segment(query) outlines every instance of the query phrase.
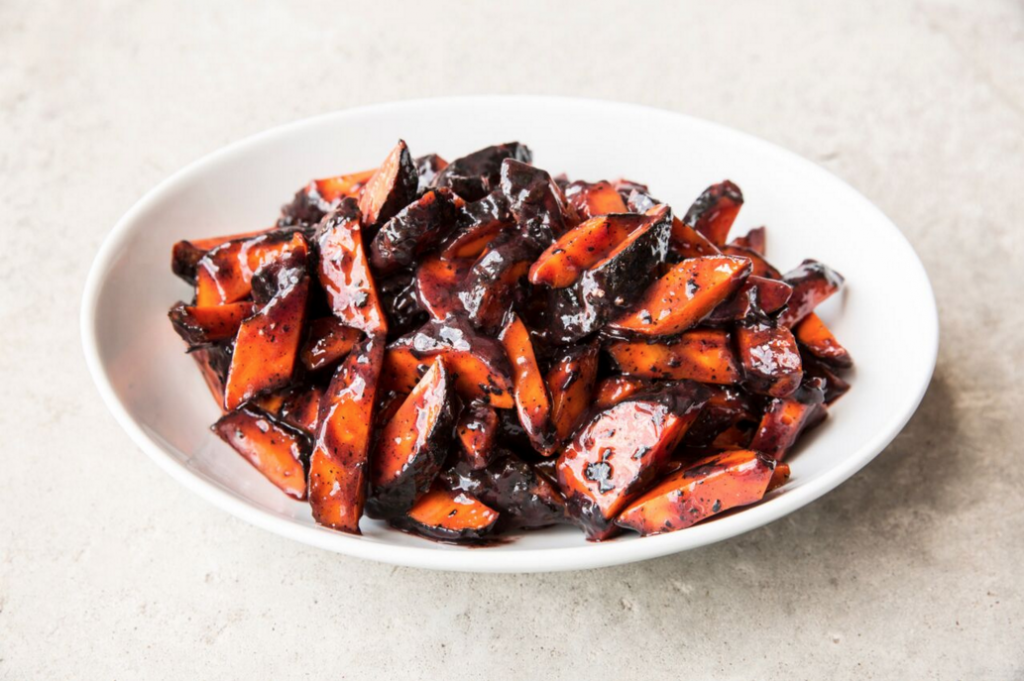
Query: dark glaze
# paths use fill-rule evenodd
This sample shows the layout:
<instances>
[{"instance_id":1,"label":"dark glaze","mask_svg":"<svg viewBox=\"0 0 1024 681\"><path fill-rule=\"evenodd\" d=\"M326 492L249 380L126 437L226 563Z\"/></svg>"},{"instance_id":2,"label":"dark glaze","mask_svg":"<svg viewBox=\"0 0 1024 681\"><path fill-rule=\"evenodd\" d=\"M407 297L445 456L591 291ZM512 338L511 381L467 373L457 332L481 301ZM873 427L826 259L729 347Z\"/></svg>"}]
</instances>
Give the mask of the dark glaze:
<instances>
[{"instance_id":1,"label":"dark glaze","mask_svg":"<svg viewBox=\"0 0 1024 681\"><path fill-rule=\"evenodd\" d=\"M271 230L259 230L253 232L210 238L186 240L179 241L173 245L171 266L172 272L191 285L196 285L196 269L199 262L206 253L215 248L228 242L237 241L254 237Z\"/></svg>"},{"instance_id":2,"label":"dark glaze","mask_svg":"<svg viewBox=\"0 0 1024 681\"><path fill-rule=\"evenodd\" d=\"M547 172L513 159L506 159L502 164L500 172L500 187L518 224L519 231L535 251L534 255L544 249L566 230L566 223L564 214L565 206L559 190Z\"/></svg>"},{"instance_id":3,"label":"dark glaze","mask_svg":"<svg viewBox=\"0 0 1024 681\"><path fill-rule=\"evenodd\" d=\"M196 363L218 407L223 410L225 386L234 348L234 339L228 341L190 348L188 352Z\"/></svg>"},{"instance_id":4,"label":"dark glaze","mask_svg":"<svg viewBox=\"0 0 1024 681\"><path fill-rule=\"evenodd\" d=\"M599 412L579 430L559 458L557 463L559 485L566 498L568 511L581 525L590 540L603 540L615 535L614 520L633 496L649 484L658 474L687 429L696 418L708 396L707 389L696 383L683 381L663 384L652 391L636 394L605 411Z\"/></svg>"},{"instance_id":5,"label":"dark glaze","mask_svg":"<svg viewBox=\"0 0 1024 681\"><path fill-rule=\"evenodd\" d=\"M517 142L487 147L453 161L436 176L431 186L436 187L449 187L458 195L468 202L477 201L498 187L502 162L506 159L512 159L525 163L531 163L532 155L528 147Z\"/></svg>"},{"instance_id":6,"label":"dark glaze","mask_svg":"<svg viewBox=\"0 0 1024 681\"><path fill-rule=\"evenodd\" d=\"M551 400L543 375L537 362L529 332L518 315L511 313L499 336L511 366L514 395L518 417L534 449L545 455L553 455L557 442L552 416Z\"/></svg>"},{"instance_id":7,"label":"dark glaze","mask_svg":"<svg viewBox=\"0 0 1024 681\"><path fill-rule=\"evenodd\" d=\"M582 272L600 262L635 231L645 225L652 218L633 214L618 213L600 216L586 221L561 236L542 253L531 266L529 277L532 284L561 288L570 286L578 280Z\"/></svg>"},{"instance_id":8,"label":"dark glaze","mask_svg":"<svg viewBox=\"0 0 1024 681\"><path fill-rule=\"evenodd\" d=\"M807 352L802 350L802 357L804 369L804 382L814 379L820 380L824 394L825 403L829 406L852 388L849 383L838 375L834 369Z\"/></svg>"},{"instance_id":9,"label":"dark glaze","mask_svg":"<svg viewBox=\"0 0 1024 681\"><path fill-rule=\"evenodd\" d=\"M793 332L802 350L813 355L821 361L838 369L847 369L853 366L853 360L848 350L840 344L831 331L817 315L812 312L806 315L803 320L793 327Z\"/></svg>"},{"instance_id":10,"label":"dark glaze","mask_svg":"<svg viewBox=\"0 0 1024 681\"><path fill-rule=\"evenodd\" d=\"M433 183L435 178L449 163L437 154L429 154L416 158L414 161L418 179L418 194L422 195L428 190Z\"/></svg>"},{"instance_id":11,"label":"dark glaze","mask_svg":"<svg viewBox=\"0 0 1024 681\"><path fill-rule=\"evenodd\" d=\"M516 222L508 205L508 201L500 189L496 189L486 196L476 201L467 203L459 210L456 229L443 242L440 249L441 257L447 260L463 258L477 258L493 239L506 230L515 227Z\"/></svg>"},{"instance_id":12,"label":"dark glaze","mask_svg":"<svg viewBox=\"0 0 1024 681\"><path fill-rule=\"evenodd\" d=\"M304 258L309 249L302 233L294 230L278 230L253 237L225 243L207 252L199 261L196 268L196 306L204 307L240 301L252 294L252 279L255 272L265 265L279 259L292 250L299 251Z\"/></svg>"},{"instance_id":13,"label":"dark glaze","mask_svg":"<svg viewBox=\"0 0 1024 681\"><path fill-rule=\"evenodd\" d=\"M404 208L382 226L372 241L370 261L377 272L384 275L412 265L416 258L434 247L456 227L457 210L451 190L444 188L429 191L413 203Z\"/></svg>"},{"instance_id":14,"label":"dark glaze","mask_svg":"<svg viewBox=\"0 0 1024 681\"><path fill-rule=\"evenodd\" d=\"M447 454L452 441L456 410L453 382L443 358L436 361L417 386L399 407L380 434L371 461L371 492L366 501L366 512L372 518L391 518L407 513L419 497L429 489Z\"/></svg>"},{"instance_id":15,"label":"dark glaze","mask_svg":"<svg viewBox=\"0 0 1024 681\"><path fill-rule=\"evenodd\" d=\"M474 469L464 462L460 462L441 475L444 482L454 490L467 492L501 513L497 529L527 529L543 527L568 521L565 509L565 501L554 483L544 474L507 450L503 450L493 462L483 469Z\"/></svg>"},{"instance_id":16,"label":"dark glaze","mask_svg":"<svg viewBox=\"0 0 1024 681\"><path fill-rule=\"evenodd\" d=\"M779 323L790 328L798 323L818 305L842 288L845 279L841 275L824 264L808 258L799 266L785 275L784 280L792 286L794 290L786 310L779 315Z\"/></svg>"},{"instance_id":17,"label":"dark glaze","mask_svg":"<svg viewBox=\"0 0 1024 681\"><path fill-rule=\"evenodd\" d=\"M777 461L781 461L804 430L814 427L827 416L827 410L825 406L824 381L815 378L805 382L789 397L784 399L775 398L769 402L750 446Z\"/></svg>"},{"instance_id":18,"label":"dark glaze","mask_svg":"<svg viewBox=\"0 0 1024 681\"><path fill-rule=\"evenodd\" d=\"M684 216L683 222L693 227L718 247L725 243L730 228L744 201L740 188L730 181L727 180L709 187L700 195Z\"/></svg>"},{"instance_id":19,"label":"dark glaze","mask_svg":"<svg viewBox=\"0 0 1024 681\"><path fill-rule=\"evenodd\" d=\"M657 266L666 261L671 230L671 213L665 208L649 222L635 231L604 259L585 271L573 286L551 291L552 334L554 341L564 344L575 342L596 331L613 315L626 309L640 297L657 274Z\"/></svg>"},{"instance_id":20,"label":"dark glaze","mask_svg":"<svg viewBox=\"0 0 1024 681\"><path fill-rule=\"evenodd\" d=\"M382 308L388 316L388 338L393 339L412 331L420 326L427 320L428 316L417 294L417 287L414 273L409 272L399 272L376 283L377 289Z\"/></svg>"}]
</instances>

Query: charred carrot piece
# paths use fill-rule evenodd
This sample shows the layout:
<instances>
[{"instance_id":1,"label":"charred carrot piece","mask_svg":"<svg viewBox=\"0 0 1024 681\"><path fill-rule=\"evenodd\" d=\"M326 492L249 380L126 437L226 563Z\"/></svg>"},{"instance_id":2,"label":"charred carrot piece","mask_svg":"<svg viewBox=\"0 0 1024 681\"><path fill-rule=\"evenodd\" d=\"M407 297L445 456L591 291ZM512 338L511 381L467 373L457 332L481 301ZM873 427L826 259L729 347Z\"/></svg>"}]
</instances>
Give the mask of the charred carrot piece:
<instances>
[{"instance_id":1,"label":"charred carrot piece","mask_svg":"<svg viewBox=\"0 0 1024 681\"><path fill-rule=\"evenodd\" d=\"M710 324L722 324L732 321L739 321L755 313L759 310L771 314L781 309L788 303L793 291L792 287L784 282L751 275L733 296L716 307L704 320Z\"/></svg>"},{"instance_id":2,"label":"charred carrot piece","mask_svg":"<svg viewBox=\"0 0 1024 681\"><path fill-rule=\"evenodd\" d=\"M625 375L608 376L598 383L594 395L592 407L596 411L601 411L628 399L632 395L651 388L653 384L646 380Z\"/></svg>"},{"instance_id":3,"label":"charred carrot piece","mask_svg":"<svg viewBox=\"0 0 1024 681\"><path fill-rule=\"evenodd\" d=\"M490 332L500 325L520 280L525 276L536 254L536 250L529 241L515 236L492 243L474 263L466 275L458 292L458 299L474 326Z\"/></svg>"},{"instance_id":4,"label":"charred carrot piece","mask_svg":"<svg viewBox=\"0 0 1024 681\"><path fill-rule=\"evenodd\" d=\"M573 284L585 270L593 266L605 257L631 234L645 223L645 215L623 214L603 215L589 219L560 237L540 255L529 270L529 281L535 285L545 285L555 288L564 288Z\"/></svg>"},{"instance_id":5,"label":"charred carrot piece","mask_svg":"<svg viewBox=\"0 0 1024 681\"><path fill-rule=\"evenodd\" d=\"M568 521L565 501L554 482L536 465L532 465L510 452L502 451L498 457L483 469L472 469L463 461L441 474L440 482L454 490L469 493L501 514L495 530L501 530L513 528L526 529L544 527Z\"/></svg>"},{"instance_id":6,"label":"charred carrot piece","mask_svg":"<svg viewBox=\"0 0 1024 681\"><path fill-rule=\"evenodd\" d=\"M785 463L777 463L773 472L767 488L765 494L767 494L781 487L788 481L791 476L791 470L789 465Z\"/></svg>"},{"instance_id":7,"label":"charred carrot piece","mask_svg":"<svg viewBox=\"0 0 1024 681\"><path fill-rule=\"evenodd\" d=\"M175 243L172 249L172 272L187 282L194 285L196 283L197 265L204 255L210 251L228 242L246 239L266 233L274 228L270 228L220 237L185 240Z\"/></svg>"},{"instance_id":8,"label":"charred carrot piece","mask_svg":"<svg viewBox=\"0 0 1024 681\"><path fill-rule=\"evenodd\" d=\"M779 315L779 323L791 328L801 321L819 305L843 287L844 279L840 274L822 263L812 260L805 260L801 265L786 274L784 280L792 286L794 291L786 310Z\"/></svg>"},{"instance_id":9,"label":"charred carrot piece","mask_svg":"<svg viewBox=\"0 0 1024 681\"><path fill-rule=\"evenodd\" d=\"M853 362L848 350L842 346L824 323L815 313L809 312L805 318L794 327L793 332L797 341L813 355L824 362L838 368L848 368L852 366Z\"/></svg>"},{"instance_id":10,"label":"charred carrot piece","mask_svg":"<svg viewBox=\"0 0 1024 681\"><path fill-rule=\"evenodd\" d=\"M776 398L769 402L750 447L764 453L775 461L781 461L796 442L802 433L820 423L827 415L827 409L824 405L823 383L818 379L812 379L797 390L791 397L782 399Z\"/></svg>"},{"instance_id":11,"label":"charred carrot piece","mask_svg":"<svg viewBox=\"0 0 1024 681\"><path fill-rule=\"evenodd\" d=\"M746 235L733 239L731 243L733 245L749 249L759 255L764 256L766 252L766 227L762 226L750 229Z\"/></svg>"},{"instance_id":12,"label":"charred carrot piece","mask_svg":"<svg viewBox=\"0 0 1024 681\"><path fill-rule=\"evenodd\" d=\"M251 302L242 302L206 307L190 306L180 302L172 307L168 315L177 333L191 346L234 338L244 319L252 315L254 307Z\"/></svg>"},{"instance_id":13,"label":"charred carrot piece","mask_svg":"<svg viewBox=\"0 0 1024 681\"><path fill-rule=\"evenodd\" d=\"M359 343L338 368L323 398L315 446L311 457L308 494L314 518L319 524L353 534L360 534L359 523L365 501L368 459L378 379L383 360L384 339L369 337Z\"/></svg>"},{"instance_id":14,"label":"charred carrot piece","mask_svg":"<svg viewBox=\"0 0 1024 681\"><path fill-rule=\"evenodd\" d=\"M660 343L649 343L645 341L616 341L609 344L607 350L621 372L631 376L649 379L689 379L707 383L727 385L739 382L742 376L737 356L733 350L729 333L719 329L694 329L680 335L677 339Z\"/></svg>"},{"instance_id":15,"label":"charred carrot piece","mask_svg":"<svg viewBox=\"0 0 1024 681\"><path fill-rule=\"evenodd\" d=\"M437 540L455 543L475 543L486 538L498 521L499 513L466 492L458 492L436 487L420 498L407 515L392 520L392 524L403 529Z\"/></svg>"},{"instance_id":16,"label":"charred carrot piece","mask_svg":"<svg viewBox=\"0 0 1024 681\"><path fill-rule=\"evenodd\" d=\"M418 175L405 141L399 140L380 167L376 169L360 192L358 204L363 224L371 236L376 232L376 228L392 218L403 208L415 200L418 187Z\"/></svg>"},{"instance_id":17,"label":"charred carrot piece","mask_svg":"<svg viewBox=\"0 0 1024 681\"><path fill-rule=\"evenodd\" d=\"M306 499L306 466L309 459L311 446L308 436L297 430L282 425L257 409L247 407L227 413L212 426L213 431L240 454L272 483L291 497L301 500Z\"/></svg>"},{"instance_id":18,"label":"charred carrot piece","mask_svg":"<svg viewBox=\"0 0 1024 681\"><path fill-rule=\"evenodd\" d=\"M327 295L328 301L334 314L347 325L370 334L387 334L387 319L382 308L363 244L363 235L358 212L352 199L347 199L321 223L317 237L320 254L318 269L319 280Z\"/></svg>"},{"instance_id":19,"label":"charred carrot piece","mask_svg":"<svg viewBox=\"0 0 1024 681\"><path fill-rule=\"evenodd\" d=\"M802 362L796 340L788 328L762 315L737 323L735 329L736 349L741 362L746 386L753 392L774 397L786 397L799 387L803 373Z\"/></svg>"},{"instance_id":20,"label":"charred carrot piece","mask_svg":"<svg viewBox=\"0 0 1024 681\"><path fill-rule=\"evenodd\" d=\"M679 258L685 259L717 255L721 254L719 248L693 227L679 218L673 218L670 244L671 251Z\"/></svg>"},{"instance_id":21,"label":"charred carrot piece","mask_svg":"<svg viewBox=\"0 0 1024 681\"><path fill-rule=\"evenodd\" d=\"M516 223L503 193L499 189L479 200L466 204L459 212L456 230L445 239L440 250L440 257L446 260L470 258L474 259L480 256L491 242L500 235L515 227Z\"/></svg>"},{"instance_id":22,"label":"charred carrot piece","mask_svg":"<svg viewBox=\"0 0 1024 681\"><path fill-rule=\"evenodd\" d=\"M363 171L314 180L311 184L317 195L329 204L334 204L344 198L357 198L361 190L374 175L376 169Z\"/></svg>"},{"instance_id":23,"label":"charred carrot piece","mask_svg":"<svg viewBox=\"0 0 1024 681\"><path fill-rule=\"evenodd\" d=\"M707 385L710 395L708 400L696 421L686 434L683 444L692 447L707 447L715 443L724 444L725 440L715 440L721 435L741 421L758 422L760 413L747 393L737 387ZM744 448L732 446L747 428L742 428L726 436L730 446L721 448Z\"/></svg>"},{"instance_id":24,"label":"charred carrot piece","mask_svg":"<svg viewBox=\"0 0 1024 681\"><path fill-rule=\"evenodd\" d=\"M725 256L708 256L686 260L674 266L661 278L652 285L629 311L610 322L608 328L614 333L657 337L676 335L696 325L722 302L736 292L750 273L750 262Z\"/></svg>"},{"instance_id":25,"label":"charred carrot piece","mask_svg":"<svg viewBox=\"0 0 1024 681\"><path fill-rule=\"evenodd\" d=\"M829 405L849 391L851 387L849 383L835 373L834 369L808 353L804 353L802 359L806 378L821 379L826 404Z\"/></svg>"},{"instance_id":26,"label":"charred carrot piece","mask_svg":"<svg viewBox=\"0 0 1024 681\"><path fill-rule=\"evenodd\" d=\"M281 421L296 428L303 430L312 436L317 430L320 403L323 397L323 389L314 385L302 388L295 388L288 393L281 405L278 415Z\"/></svg>"},{"instance_id":27,"label":"charred carrot piece","mask_svg":"<svg viewBox=\"0 0 1024 681\"><path fill-rule=\"evenodd\" d=\"M474 261L467 259L454 259L444 260L438 255L432 255L424 259L416 268L415 281L417 296L424 309L435 319L442 320L452 314L463 312L464 308L459 298L458 293L471 269Z\"/></svg>"},{"instance_id":28,"label":"charred carrot piece","mask_svg":"<svg viewBox=\"0 0 1024 681\"><path fill-rule=\"evenodd\" d=\"M473 402L469 407L464 409L457 426L457 434L461 447L462 458L471 470L479 470L488 466L494 456L499 427L499 418L497 412L489 405L479 402Z\"/></svg>"},{"instance_id":29,"label":"charred carrot piece","mask_svg":"<svg viewBox=\"0 0 1024 681\"><path fill-rule=\"evenodd\" d=\"M275 268L267 278L283 284L258 312L243 321L236 336L235 347L225 389L224 406L231 411L258 394L275 390L288 384L294 372L305 322L310 279L306 273L306 258L295 253L289 259L267 266ZM286 272L275 276L276 271Z\"/></svg>"},{"instance_id":30,"label":"charred carrot piece","mask_svg":"<svg viewBox=\"0 0 1024 681\"><path fill-rule=\"evenodd\" d=\"M683 529L729 509L754 503L763 498L776 464L759 452L748 450L738 450L706 458L685 469L672 474L622 511L616 522L619 526L637 531L645 537Z\"/></svg>"},{"instance_id":31,"label":"charred carrot piece","mask_svg":"<svg viewBox=\"0 0 1024 681\"><path fill-rule=\"evenodd\" d=\"M263 266L283 258L293 252L305 257L308 251L307 242L301 233L277 231L246 239L228 242L206 253L197 264L196 287L196 307L208 307L241 301L252 293L252 275Z\"/></svg>"},{"instance_id":32,"label":"charred carrot piece","mask_svg":"<svg viewBox=\"0 0 1024 681\"><path fill-rule=\"evenodd\" d=\"M519 419L534 448L546 456L553 454L557 443L553 424L551 399L535 355L529 331L517 315L512 314L499 335L499 339L512 366L512 382L516 407Z\"/></svg>"},{"instance_id":33,"label":"charred carrot piece","mask_svg":"<svg viewBox=\"0 0 1024 681\"><path fill-rule=\"evenodd\" d=\"M725 244L730 229L744 201L741 190L731 181L726 180L718 184L712 185L701 194L688 211L683 220L687 224L692 226L716 246Z\"/></svg>"},{"instance_id":34,"label":"charred carrot piece","mask_svg":"<svg viewBox=\"0 0 1024 681\"><path fill-rule=\"evenodd\" d=\"M345 325L343 321L335 317L323 317L312 321L309 325L309 334L301 350L301 360L308 371L316 371L332 365L344 358L352 349L363 333L358 329Z\"/></svg>"},{"instance_id":35,"label":"charred carrot piece","mask_svg":"<svg viewBox=\"0 0 1024 681\"><path fill-rule=\"evenodd\" d=\"M562 442L571 436L589 408L596 382L598 369L598 347L590 345L562 350L556 357L546 377L546 382L551 399L551 419L554 425L557 442Z\"/></svg>"},{"instance_id":36,"label":"charred carrot piece","mask_svg":"<svg viewBox=\"0 0 1024 681\"><path fill-rule=\"evenodd\" d=\"M385 383L390 388L408 392L414 387L424 366L440 355L444 355L455 379L456 391L466 400L480 399L499 409L512 409L515 405L512 389L511 368L501 343L477 332L464 317L455 316L444 320L430 320L419 329L396 340L389 345Z\"/></svg>"},{"instance_id":37,"label":"charred carrot piece","mask_svg":"<svg viewBox=\"0 0 1024 681\"><path fill-rule=\"evenodd\" d=\"M224 411L224 398L227 376L231 363L233 349L230 344L220 343L192 349L189 354L196 363L211 394L220 409Z\"/></svg>"},{"instance_id":38,"label":"charred carrot piece","mask_svg":"<svg viewBox=\"0 0 1024 681\"><path fill-rule=\"evenodd\" d=\"M782 274L761 255L751 249L732 244L728 244L720 247L721 252L725 255L740 258L745 258L751 262L752 267L751 272L751 276L763 277L767 279L778 280L783 279Z\"/></svg>"},{"instance_id":39,"label":"charred carrot piece","mask_svg":"<svg viewBox=\"0 0 1024 681\"><path fill-rule=\"evenodd\" d=\"M429 191L417 200L402 209L393 217L383 224L371 243L371 263L382 276L411 265L415 259L437 245L456 227L457 209L454 200L455 196L447 187Z\"/></svg>"},{"instance_id":40,"label":"charred carrot piece","mask_svg":"<svg viewBox=\"0 0 1024 681\"><path fill-rule=\"evenodd\" d=\"M689 427L696 418L706 399L706 390L696 382L666 383L655 391L637 395L597 414L579 430L560 456L557 463L559 485L566 498L568 512L581 524L589 540L602 540L613 536L617 530L614 520L633 497L654 480Z\"/></svg>"},{"instance_id":41,"label":"charred carrot piece","mask_svg":"<svg viewBox=\"0 0 1024 681\"><path fill-rule=\"evenodd\" d=\"M592 183L578 181L572 183L566 188L565 197L568 203L573 206L581 219L588 220L594 217L614 213L627 213L626 203L611 182L603 181Z\"/></svg>"},{"instance_id":42,"label":"charred carrot piece","mask_svg":"<svg viewBox=\"0 0 1024 681\"><path fill-rule=\"evenodd\" d=\"M371 517L388 518L399 516L409 511L419 497L426 493L437 474L447 454L452 438L455 414L453 383L443 357L437 360L395 412L381 432L373 455L370 480L372 492L367 501L366 510Z\"/></svg>"}]
</instances>

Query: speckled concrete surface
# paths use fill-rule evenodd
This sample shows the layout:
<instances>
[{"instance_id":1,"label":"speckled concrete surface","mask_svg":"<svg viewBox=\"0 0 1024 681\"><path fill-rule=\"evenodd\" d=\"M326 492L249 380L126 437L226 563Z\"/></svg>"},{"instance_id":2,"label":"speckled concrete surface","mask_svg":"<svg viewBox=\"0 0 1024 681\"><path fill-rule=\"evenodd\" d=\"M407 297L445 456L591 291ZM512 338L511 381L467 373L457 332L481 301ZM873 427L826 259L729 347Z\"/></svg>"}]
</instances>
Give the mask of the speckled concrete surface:
<instances>
[{"instance_id":1,"label":"speckled concrete surface","mask_svg":"<svg viewBox=\"0 0 1024 681\"><path fill-rule=\"evenodd\" d=\"M94 2L68 3L3 0L0 11L0 426L0 679L325 678L852 678L1024 679L1024 602L1019 574L1024 548L1021 370L1024 312L1020 302L1024 194L1024 6L1016 1L696 3L418 3ZM942 315L942 346L934 383L913 422L877 461L825 499L766 528L713 547L638 565L586 573L527 576L476 576L397 569L308 549L236 521L178 486L135 448L102 407L82 362L77 321L80 293L91 258L113 223L143 192L180 166L232 140L299 117L364 103L426 96L493 92L569 94L641 102L709 118L780 143L826 166L870 197L899 224L918 250L933 280Z\"/></svg>"}]
</instances>

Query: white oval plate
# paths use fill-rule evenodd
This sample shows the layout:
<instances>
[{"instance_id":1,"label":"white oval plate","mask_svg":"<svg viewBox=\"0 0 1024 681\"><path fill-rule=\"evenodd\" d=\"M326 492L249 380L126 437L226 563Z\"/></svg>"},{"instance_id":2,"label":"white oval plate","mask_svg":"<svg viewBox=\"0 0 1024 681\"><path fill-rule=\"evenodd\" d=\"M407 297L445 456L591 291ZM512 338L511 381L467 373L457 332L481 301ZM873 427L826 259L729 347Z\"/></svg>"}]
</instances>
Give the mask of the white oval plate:
<instances>
[{"instance_id":1,"label":"white oval plate","mask_svg":"<svg viewBox=\"0 0 1024 681\"><path fill-rule=\"evenodd\" d=\"M260 527L309 544L357 557L422 568L491 572L529 572L592 568L648 559L709 544L764 525L813 501L853 475L895 438L922 399L934 367L938 341L937 311L928 278L914 251L895 226L860 194L821 168L771 144L714 124L665 111L609 102L533 97L475 97L392 103L339 112L280 127L235 143L185 168L148 193L118 223L101 248L89 275L83 299L82 328L86 359L104 401L134 441L178 481L221 508ZM310 179L376 166L400 136L417 156L435 151L449 160L489 144L518 140L531 145L538 166L579 179L629 178L649 184L653 194L683 212L706 186L728 177L739 184L747 198L733 233L764 223L769 227L768 258L784 271L813 256L845 274L848 289L818 311L857 360L852 391L834 406L830 419L810 435L791 459L792 479L762 503L672 534L643 538L631 535L603 543L587 543L580 532L568 526L530 533L505 544L483 549L446 546L395 531L364 518L364 536L355 537L317 527L306 504L289 500L208 430L220 413L165 315L171 304L192 294L169 270L170 248L176 240L242 232L272 225L282 203Z\"/></svg>"}]
</instances>

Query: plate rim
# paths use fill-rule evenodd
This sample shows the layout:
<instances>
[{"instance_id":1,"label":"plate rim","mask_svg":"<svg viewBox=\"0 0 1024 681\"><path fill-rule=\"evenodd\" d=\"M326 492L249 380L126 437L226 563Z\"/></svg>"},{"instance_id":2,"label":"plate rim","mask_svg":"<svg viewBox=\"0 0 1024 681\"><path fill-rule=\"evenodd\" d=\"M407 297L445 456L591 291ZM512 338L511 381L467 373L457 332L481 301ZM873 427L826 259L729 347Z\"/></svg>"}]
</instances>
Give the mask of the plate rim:
<instances>
[{"instance_id":1,"label":"plate rim","mask_svg":"<svg viewBox=\"0 0 1024 681\"><path fill-rule=\"evenodd\" d=\"M934 290L923 263L908 239L890 218L860 192L827 169L783 147L728 126L678 112L644 105L600 99L535 95L480 95L399 100L337 110L272 127L214 150L181 168L144 193L122 216L104 238L88 272L82 296L80 323L83 350L89 372L108 410L134 443L179 483L211 504L264 530L323 549L393 565L466 572L528 573L589 569L643 561L722 541L766 525L807 505L841 485L882 452L895 439L918 408L931 383L939 350L939 319ZM927 369L910 402L850 456L809 483L756 505L757 513L741 511L708 524L699 524L679 532L648 537L626 543L613 541L577 546L500 551L449 549L425 542L423 546L400 546L348 535L316 526L304 525L262 509L216 483L193 472L186 463L177 459L139 425L118 397L100 359L96 312L101 292L112 263L140 214L203 166L213 164L247 146L332 119L350 116L380 114L426 106L470 104L477 105L509 103L556 103L618 109L620 113L683 119L688 125L734 136L746 144L822 176L879 219L903 242L925 286L929 303L918 350L927 353Z\"/></svg>"}]
</instances>

